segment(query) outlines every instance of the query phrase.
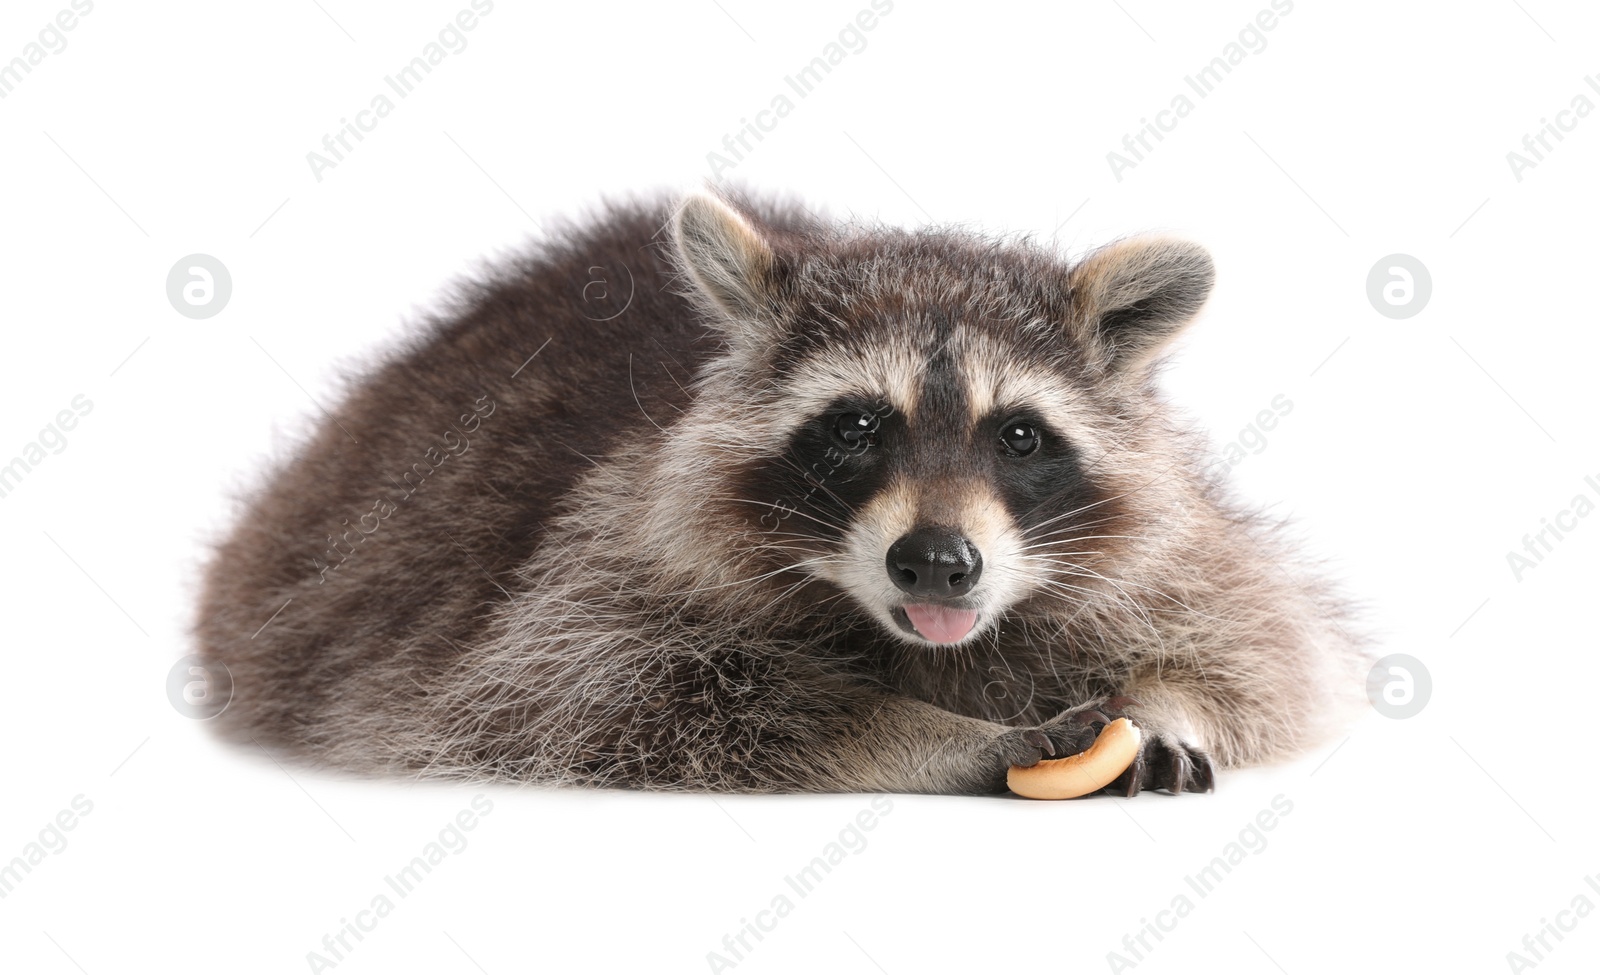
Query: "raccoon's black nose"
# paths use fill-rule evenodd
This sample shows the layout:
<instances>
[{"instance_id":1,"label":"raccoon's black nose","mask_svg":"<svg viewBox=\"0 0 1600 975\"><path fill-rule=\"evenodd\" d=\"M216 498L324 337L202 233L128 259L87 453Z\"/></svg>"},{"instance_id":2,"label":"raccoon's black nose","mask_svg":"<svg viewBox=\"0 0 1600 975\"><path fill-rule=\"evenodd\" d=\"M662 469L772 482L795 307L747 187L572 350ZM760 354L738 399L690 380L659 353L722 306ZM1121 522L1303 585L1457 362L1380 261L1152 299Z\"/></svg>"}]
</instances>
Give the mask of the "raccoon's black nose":
<instances>
[{"instance_id":1,"label":"raccoon's black nose","mask_svg":"<svg viewBox=\"0 0 1600 975\"><path fill-rule=\"evenodd\" d=\"M981 575L982 565L981 555L975 545L959 533L943 528L916 529L903 536L889 548L886 559L887 572L898 588L912 596L937 598L962 596L971 591Z\"/></svg>"}]
</instances>

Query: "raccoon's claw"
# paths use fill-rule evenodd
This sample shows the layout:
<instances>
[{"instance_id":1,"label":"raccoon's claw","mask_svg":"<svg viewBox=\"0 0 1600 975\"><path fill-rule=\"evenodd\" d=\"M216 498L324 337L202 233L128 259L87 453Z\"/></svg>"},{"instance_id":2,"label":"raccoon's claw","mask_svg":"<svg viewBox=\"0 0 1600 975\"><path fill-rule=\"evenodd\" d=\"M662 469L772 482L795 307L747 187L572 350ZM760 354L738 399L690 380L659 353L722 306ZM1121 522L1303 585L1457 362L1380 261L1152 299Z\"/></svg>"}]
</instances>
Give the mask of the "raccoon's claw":
<instances>
[{"instance_id":1,"label":"raccoon's claw","mask_svg":"<svg viewBox=\"0 0 1600 975\"><path fill-rule=\"evenodd\" d=\"M1019 752L1024 758L1033 757L1032 761L1026 762L1026 766L1055 755L1054 746L1046 735L1034 729L1028 729L1021 732L1018 736L1020 748ZM1035 758L1028 749L1038 753ZM1018 761L1012 764L1023 764Z\"/></svg>"},{"instance_id":2,"label":"raccoon's claw","mask_svg":"<svg viewBox=\"0 0 1600 975\"><path fill-rule=\"evenodd\" d=\"M1062 725L1009 730L994 739L993 752L995 760L989 771L989 784L991 791L1006 792L1005 774L1010 767L1031 767L1046 759L1061 758L1083 751L1094 739L1096 732L1085 725Z\"/></svg>"},{"instance_id":3,"label":"raccoon's claw","mask_svg":"<svg viewBox=\"0 0 1600 975\"><path fill-rule=\"evenodd\" d=\"M1214 790L1214 769L1209 756L1173 735L1146 730L1139 754L1133 763L1107 790L1132 798L1142 790L1164 789L1175 795L1187 792L1205 793Z\"/></svg>"},{"instance_id":4,"label":"raccoon's claw","mask_svg":"<svg viewBox=\"0 0 1600 975\"><path fill-rule=\"evenodd\" d=\"M1008 766L1030 767L1045 759L1062 757L1075 752L1068 736L1047 733L1046 729L1031 728L1014 730L1001 735L996 742L1001 757Z\"/></svg>"}]
</instances>

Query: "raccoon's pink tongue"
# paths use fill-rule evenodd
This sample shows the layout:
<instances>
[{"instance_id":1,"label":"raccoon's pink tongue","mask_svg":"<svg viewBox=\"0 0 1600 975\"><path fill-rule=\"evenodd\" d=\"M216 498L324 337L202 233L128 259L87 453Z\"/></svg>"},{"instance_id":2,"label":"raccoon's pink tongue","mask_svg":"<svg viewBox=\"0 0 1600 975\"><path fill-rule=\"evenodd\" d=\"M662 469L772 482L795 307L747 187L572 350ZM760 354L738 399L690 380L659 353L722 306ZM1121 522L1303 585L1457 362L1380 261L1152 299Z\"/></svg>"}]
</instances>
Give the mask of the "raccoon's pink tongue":
<instances>
[{"instance_id":1,"label":"raccoon's pink tongue","mask_svg":"<svg viewBox=\"0 0 1600 975\"><path fill-rule=\"evenodd\" d=\"M972 630L978 615L976 610L957 609L932 605L913 604L903 607L910 621L919 634L931 641L941 643L953 643L962 639Z\"/></svg>"}]
</instances>

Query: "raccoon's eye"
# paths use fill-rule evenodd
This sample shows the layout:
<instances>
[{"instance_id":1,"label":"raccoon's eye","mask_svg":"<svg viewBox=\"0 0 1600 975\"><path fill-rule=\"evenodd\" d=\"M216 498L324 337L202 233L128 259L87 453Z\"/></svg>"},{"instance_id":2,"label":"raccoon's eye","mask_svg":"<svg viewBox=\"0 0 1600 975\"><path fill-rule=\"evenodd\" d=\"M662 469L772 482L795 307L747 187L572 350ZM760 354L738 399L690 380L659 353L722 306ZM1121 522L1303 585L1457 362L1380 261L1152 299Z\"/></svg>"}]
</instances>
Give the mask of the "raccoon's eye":
<instances>
[{"instance_id":1,"label":"raccoon's eye","mask_svg":"<svg viewBox=\"0 0 1600 975\"><path fill-rule=\"evenodd\" d=\"M880 418L874 413L851 412L839 415L834 422L834 429L837 436L853 449L876 445L877 441L876 435L880 425Z\"/></svg>"},{"instance_id":2,"label":"raccoon's eye","mask_svg":"<svg viewBox=\"0 0 1600 975\"><path fill-rule=\"evenodd\" d=\"M1011 421L1002 427L999 435L1002 446L1007 453L1014 456L1026 456L1036 450L1040 440L1037 428L1027 422Z\"/></svg>"}]
</instances>

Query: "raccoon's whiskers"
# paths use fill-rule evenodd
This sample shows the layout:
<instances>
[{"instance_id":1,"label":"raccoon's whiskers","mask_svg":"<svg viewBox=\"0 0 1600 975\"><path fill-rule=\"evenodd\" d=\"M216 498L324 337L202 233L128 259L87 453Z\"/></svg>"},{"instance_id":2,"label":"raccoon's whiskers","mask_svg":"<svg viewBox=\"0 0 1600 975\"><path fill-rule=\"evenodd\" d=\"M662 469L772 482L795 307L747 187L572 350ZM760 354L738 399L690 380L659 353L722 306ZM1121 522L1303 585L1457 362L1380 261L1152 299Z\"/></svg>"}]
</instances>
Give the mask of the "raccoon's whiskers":
<instances>
[{"instance_id":1,"label":"raccoon's whiskers","mask_svg":"<svg viewBox=\"0 0 1600 975\"><path fill-rule=\"evenodd\" d=\"M754 584L784 573L792 571L808 565L831 561L831 556L815 556L803 560L743 579L725 583L718 583L686 590L680 590L675 595L693 595L705 592L737 586L745 586Z\"/></svg>"},{"instance_id":2,"label":"raccoon's whiskers","mask_svg":"<svg viewBox=\"0 0 1600 975\"><path fill-rule=\"evenodd\" d=\"M1112 518L1102 518L1081 522L1075 522L1058 527L1048 531L1028 530L1025 534L1025 538L1029 541L1041 541L1058 537L1062 535L1078 532L1086 532L1098 529L1113 522ZM1119 537L1146 540L1146 536L1120 535L1086 535L1087 538L1104 538Z\"/></svg>"},{"instance_id":3,"label":"raccoon's whiskers","mask_svg":"<svg viewBox=\"0 0 1600 975\"><path fill-rule=\"evenodd\" d=\"M767 502L741 498L730 498L736 503L748 504L772 509L773 511L799 515L808 519L823 527L843 534L847 532L846 528L833 522L803 511L796 507L788 507L785 502Z\"/></svg>"},{"instance_id":4,"label":"raccoon's whiskers","mask_svg":"<svg viewBox=\"0 0 1600 975\"><path fill-rule=\"evenodd\" d=\"M1113 518L1099 518L1081 522L1074 522L1060 526L1049 531L1039 531L1035 528L1024 532L1023 536L1026 541L1033 542L1040 542L1068 534L1091 531L1114 522ZM1122 537L1138 538L1142 536L1083 536L1087 537Z\"/></svg>"},{"instance_id":5,"label":"raccoon's whiskers","mask_svg":"<svg viewBox=\"0 0 1600 975\"><path fill-rule=\"evenodd\" d=\"M1093 599L1109 598L1113 603L1129 610L1155 635L1158 645L1162 642L1160 631L1143 603L1133 597L1126 587L1137 584L1109 577L1078 564L1046 556L1026 555L1021 557L1034 563L1047 573L1041 587L1059 593L1065 591L1081 593ZM1111 592L1100 592L1060 580L1059 576L1101 580L1113 588Z\"/></svg>"},{"instance_id":6,"label":"raccoon's whiskers","mask_svg":"<svg viewBox=\"0 0 1600 975\"><path fill-rule=\"evenodd\" d=\"M1038 555L1024 555L1020 557L1045 565L1045 571L1101 580L1126 593L1126 586L1141 589L1169 602L1189 613L1195 614L1199 618L1221 623L1229 623L1230 621L1204 613L1167 592L1124 579L1117 579L1103 575L1085 566L1064 560Z\"/></svg>"},{"instance_id":7,"label":"raccoon's whiskers","mask_svg":"<svg viewBox=\"0 0 1600 975\"><path fill-rule=\"evenodd\" d=\"M1084 541L1116 539L1146 540L1145 536L1109 535L1090 535L1088 536L1080 536L1068 539L1060 539L1036 542L1022 547L1018 551L1029 552L1047 549L1053 550L1058 546L1072 545ZM1104 555L1108 553L1094 551L1090 554ZM1075 554L1070 552L1064 552L1061 554Z\"/></svg>"},{"instance_id":8,"label":"raccoon's whiskers","mask_svg":"<svg viewBox=\"0 0 1600 975\"><path fill-rule=\"evenodd\" d=\"M1052 555L1067 556L1098 555L1104 555L1104 552L1097 550L1067 551L1059 551L1054 548L1055 543L1019 547L1018 552L1023 554L1019 557L1028 558L1040 558L1044 556L1027 554L1034 550L1041 549L1050 549Z\"/></svg>"},{"instance_id":9,"label":"raccoon's whiskers","mask_svg":"<svg viewBox=\"0 0 1600 975\"><path fill-rule=\"evenodd\" d=\"M785 465L800 474L805 482L810 485L813 490L820 490L841 507L847 516L852 516L856 513L854 507L840 497L820 479L816 480L812 479L813 472L801 466L788 456L782 458Z\"/></svg>"},{"instance_id":10,"label":"raccoon's whiskers","mask_svg":"<svg viewBox=\"0 0 1600 975\"><path fill-rule=\"evenodd\" d=\"M1066 519L1074 517L1095 507L1128 497L1131 492L1125 493L1105 498L1053 516L1034 526L1034 529L1043 528ZM1036 511L1054 499L1046 499L1024 513L1018 518L1018 522L1023 522Z\"/></svg>"}]
</instances>

